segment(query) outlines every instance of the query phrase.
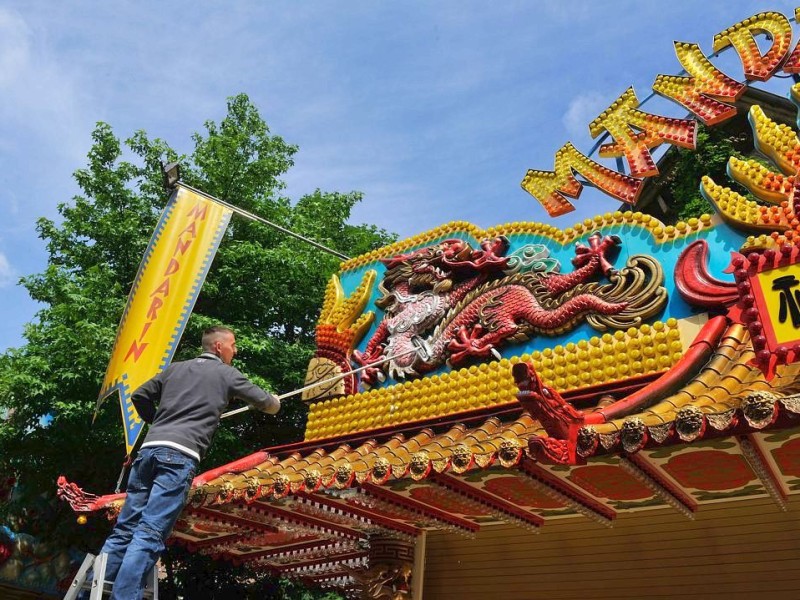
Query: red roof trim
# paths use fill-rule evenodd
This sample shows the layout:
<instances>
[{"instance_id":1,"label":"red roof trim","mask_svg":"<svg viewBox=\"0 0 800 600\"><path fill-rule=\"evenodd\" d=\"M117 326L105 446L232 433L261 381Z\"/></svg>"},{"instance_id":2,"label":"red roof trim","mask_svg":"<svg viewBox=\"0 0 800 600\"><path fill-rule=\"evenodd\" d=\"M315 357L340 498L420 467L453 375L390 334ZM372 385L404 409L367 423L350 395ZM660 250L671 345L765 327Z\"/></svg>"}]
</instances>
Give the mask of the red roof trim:
<instances>
[{"instance_id":1,"label":"red roof trim","mask_svg":"<svg viewBox=\"0 0 800 600\"><path fill-rule=\"evenodd\" d=\"M284 509L273 505L258 501L248 504L237 500L237 504L267 513L276 516L284 521L294 522L324 531L329 531L353 539L367 539L367 534L358 531L349 527L332 523L307 515Z\"/></svg>"},{"instance_id":2,"label":"red roof trim","mask_svg":"<svg viewBox=\"0 0 800 600\"><path fill-rule=\"evenodd\" d=\"M239 539L250 537L252 532L242 533L244 532L236 532L234 533L226 534L212 538L209 538L196 541L187 539L182 537L176 537L174 538L187 547L191 551L212 547L221 544L226 544ZM176 532L177 536L184 535L192 535L182 532Z\"/></svg>"},{"instance_id":3,"label":"red roof trim","mask_svg":"<svg viewBox=\"0 0 800 600\"><path fill-rule=\"evenodd\" d=\"M691 496L665 476L662 470L648 461L645 457L638 453L626 455L626 458L660 486L673 496L689 510L693 513L698 510L698 504Z\"/></svg>"},{"instance_id":4,"label":"red roof trim","mask_svg":"<svg viewBox=\"0 0 800 600\"><path fill-rule=\"evenodd\" d=\"M372 513L368 510L330 499L320 494L314 494L300 493L296 496L305 498L312 502L315 502L335 510L339 510L345 513L349 513L357 517L366 519L380 526L413 536L417 536L421 533L420 529L414 526L387 518L382 515Z\"/></svg>"},{"instance_id":5,"label":"red roof trim","mask_svg":"<svg viewBox=\"0 0 800 600\"><path fill-rule=\"evenodd\" d=\"M435 520L472 532L479 532L480 526L473 522L450 514L441 510L420 502L395 493L384 487L380 487L373 484L365 483L361 487L367 494L394 504Z\"/></svg>"},{"instance_id":6,"label":"red roof trim","mask_svg":"<svg viewBox=\"0 0 800 600\"><path fill-rule=\"evenodd\" d=\"M472 486L459 479L449 475L437 473L433 473L427 478L438 485L486 506L499 512L524 521L529 524L538 527L544 524L544 518L522 509L492 494L487 493Z\"/></svg>"},{"instance_id":7,"label":"red roof trim","mask_svg":"<svg viewBox=\"0 0 800 600\"><path fill-rule=\"evenodd\" d=\"M222 512L218 512L208 508L202 507L193 507L189 505L185 508L188 513L218 521L246 527L252 530L256 530L271 533L278 533L279 529L264 523L245 518L247 517Z\"/></svg>"},{"instance_id":8,"label":"red roof trim","mask_svg":"<svg viewBox=\"0 0 800 600\"><path fill-rule=\"evenodd\" d=\"M280 573L295 571L301 569L331 563L333 567L338 563L368 557L368 552L348 552L344 554L310 560L305 562L295 563L288 565L282 565L274 568ZM315 574L302 574L303 577L314 579ZM319 577L327 577L331 575L327 573L316 576Z\"/></svg>"},{"instance_id":9,"label":"red roof trim","mask_svg":"<svg viewBox=\"0 0 800 600\"><path fill-rule=\"evenodd\" d=\"M585 507L607 519L612 520L616 517L616 512L604 504L600 503L592 497L572 486L561 479L545 470L530 459L526 458L521 462L521 470L534 479L552 488Z\"/></svg>"},{"instance_id":10,"label":"red roof trim","mask_svg":"<svg viewBox=\"0 0 800 600\"><path fill-rule=\"evenodd\" d=\"M276 548L256 552L235 557L238 563L249 562L255 560L267 559L272 556L283 555L289 555L295 552L311 550L322 550L328 547L334 548L342 542L329 539L320 539L301 543L294 545L286 545ZM345 551L351 551L350 546L347 546ZM271 565L274 570L278 567Z\"/></svg>"}]
</instances>

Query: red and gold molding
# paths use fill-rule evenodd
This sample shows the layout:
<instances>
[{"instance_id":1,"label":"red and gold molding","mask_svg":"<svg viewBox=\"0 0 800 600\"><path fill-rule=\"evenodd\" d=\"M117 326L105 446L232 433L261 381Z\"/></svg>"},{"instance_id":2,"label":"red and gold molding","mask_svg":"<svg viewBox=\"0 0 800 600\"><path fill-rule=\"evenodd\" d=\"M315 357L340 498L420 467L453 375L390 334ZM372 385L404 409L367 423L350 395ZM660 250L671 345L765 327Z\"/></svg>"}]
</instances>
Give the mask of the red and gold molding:
<instances>
[{"instance_id":1,"label":"red and gold molding","mask_svg":"<svg viewBox=\"0 0 800 600\"><path fill-rule=\"evenodd\" d=\"M226 473L195 489L191 495L195 505L213 505L239 499L251 502L259 498L282 498L287 494L310 493L333 489L346 489L356 484L361 486L370 483L382 486L391 480L405 479L422 480L435 473L449 472L459 474L469 471L483 469L495 464L510 468L520 461L529 436L544 432L528 414L521 414L514 420L504 423L495 418L489 418L476 427L470 428L458 424L438 435L427 428L408 438L398 434L379 444L372 439L353 449L344 443L328 453L318 450L307 453L294 452L277 463L267 462L245 471Z\"/></svg>"},{"instance_id":2,"label":"red and gold molding","mask_svg":"<svg viewBox=\"0 0 800 600\"><path fill-rule=\"evenodd\" d=\"M797 329L798 318L795 299L790 290L798 284L797 276L800 272L800 249L797 245L783 244L777 249L772 248L761 251L748 252L746 256L739 254L733 256L731 264L740 298L730 317L746 325L752 336L752 344L755 354L754 364L761 368L768 380L773 377L777 366L800 361L800 336Z\"/></svg>"},{"instance_id":3,"label":"red and gold molding","mask_svg":"<svg viewBox=\"0 0 800 600\"><path fill-rule=\"evenodd\" d=\"M798 363L782 367L772 379L768 380L759 368L752 364L755 356L747 329L743 325L735 324L728 327L719 345L706 365L677 392L661 399L658 403L635 414L614 419L584 428L577 453L584 456L618 451L635 452L643 448L696 441L703 438L734 434L743 430L749 431L775 424L780 416L800 413L800 407L796 402L788 401L781 403L787 394L781 390L791 390L800 372Z\"/></svg>"},{"instance_id":4,"label":"red and gold molding","mask_svg":"<svg viewBox=\"0 0 800 600\"><path fill-rule=\"evenodd\" d=\"M712 226L712 217L706 214L667 226L654 217L640 212L626 211L615 211L585 219L569 227L563 229L547 224L535 222L514 222L483 229L465 221L453 221L341 263L339 274L343 274L375 263L381 259L385 259L454 235L466 233L478 240L504 235L526 234L538 236L562 245L567 245L592 232L605 226L626 225L640 227L650 232L656 243L664 243L685 237Z\"/></svg>"}]
</instances>

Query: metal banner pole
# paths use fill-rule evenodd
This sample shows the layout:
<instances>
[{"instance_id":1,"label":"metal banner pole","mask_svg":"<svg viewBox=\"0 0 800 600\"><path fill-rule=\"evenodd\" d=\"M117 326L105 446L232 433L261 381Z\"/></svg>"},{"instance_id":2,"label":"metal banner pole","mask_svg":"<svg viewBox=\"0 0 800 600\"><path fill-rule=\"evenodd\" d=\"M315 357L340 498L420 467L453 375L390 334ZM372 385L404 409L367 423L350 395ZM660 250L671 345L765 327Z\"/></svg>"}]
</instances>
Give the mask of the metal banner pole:
<instances>
[{"instance_id":1,"label":"metal banner pole","mask_svg":"<svg viewBox=\"0 0 800 600\"><path fill-rule=\"evenodd\" d=\"M379 360L362 366L352 370L318 382L313 383L296 390L277 396L280 401L297 395L303 392L323 385L341 380L343 378L362 371L366 369L380 365L392 360L415 353L420 355L424 360L431 355L427 343L419 338L414 338L413 341L415 348L400 353L385 357ZM220 418L223 419L248 411L252 408L248 405L222 414Z\"/></svg>"},{"instance_id":2,"label":"metal banner pole","mask_svg":"<svg viewBox=\"0 0 800 600\"><path fill-rule=\"evenodd\" d=\"M191 191L225 207L236 213L254 221L264 224L283 233L307 243L342 260L349 260L348 256L331 249L317 242L269 221L261 217L218 198L182 182L178 182L174 185L182 187Z\"/></svg>"}]
</instances>

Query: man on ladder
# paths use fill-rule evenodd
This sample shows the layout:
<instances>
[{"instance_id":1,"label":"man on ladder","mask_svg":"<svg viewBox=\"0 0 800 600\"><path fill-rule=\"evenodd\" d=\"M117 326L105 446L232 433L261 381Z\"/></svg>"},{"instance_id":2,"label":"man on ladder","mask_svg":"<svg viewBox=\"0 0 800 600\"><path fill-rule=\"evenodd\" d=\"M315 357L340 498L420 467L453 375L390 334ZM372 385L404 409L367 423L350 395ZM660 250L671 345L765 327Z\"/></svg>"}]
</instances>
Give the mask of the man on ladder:
<instances>
[{"instance_id":1,"label":"man on ladder","mask_svg":"<svg viewBox=\"0 0 800 600\"><path fill-rule=\"evenodd\" d=\"M240 398L262 413L275 414L280 410L280 400L247 380L231 363L237 351L234 332L218 325L205 331L202 338L203 353L195 359L175 363L145 383L132 394L131 400L142 419L151 425L137 458L133 463L127 486L125 502L112 532L107 539L95 564L101 579L92 591L91 600L102 597L104 580L113 582L112 600L141 600L145 576L152 572L185 502L200 459L207 449L217 428L223 411L231 399ZM85 561L83 571L84 581L90 567ZM73 589L66 597L71 599L78 591Z\"/></svg>"}]
</instances>

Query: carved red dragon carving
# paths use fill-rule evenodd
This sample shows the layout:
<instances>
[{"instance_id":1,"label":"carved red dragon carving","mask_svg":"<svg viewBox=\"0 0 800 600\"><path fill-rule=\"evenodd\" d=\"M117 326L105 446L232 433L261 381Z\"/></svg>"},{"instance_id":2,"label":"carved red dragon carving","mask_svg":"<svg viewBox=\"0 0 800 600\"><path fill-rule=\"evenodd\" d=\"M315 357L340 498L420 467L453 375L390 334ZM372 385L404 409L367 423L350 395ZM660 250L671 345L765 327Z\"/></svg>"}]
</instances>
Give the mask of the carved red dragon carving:
<instances>
[{"instance_id":1,"label":"carved red dragon carving","mask_svg":"<svg viewBox=\"0 0 800 600\"><path fill-rule=\"evenodd\" d=\"M534 437L529 440L529 449L534 458L540 462L551 464L576 464L580 462L576 452L578 429L585 424L585 414L572 406L554 389L544 384L532 365L528 363L517 363L511 370L519 390L517 398L530 415L538 420L547 433L549 437Z\"/></svg>"},{"instance_id":2,"label":"carved red dragon carving","mask_svg":"<svg viewBox=\"0 0 800 600\"><path fill-rule=\"evenodd\" d=\"M574 327L584 319L598 330L633 327L662 309L667 299L661 267L652 257L634 255L620 271L614 269L609 259L610 251L620 244L619 237L596 234L588 238L588 244L576 243L575 270L567 274L540 272L509 273L508 239L503 236L481 242L479 250L461 239L449 239L424 248L383 260L387 270L379 286L380 296L375 305L385 310L385 316L362 352L354 352L355 361L363 366L393 356L397 357L380 366L368 368L362 374L361 385L368 387L385 378L386 373L396 379L419 376L446 363L456 367L473 358L486 360L503 344L524 341L535 335L557 335ZM428 352L413 354L415 340L422 340ZM610 283L602 284L593 279L606 275Z\"/></svg>"}]
</instances>

